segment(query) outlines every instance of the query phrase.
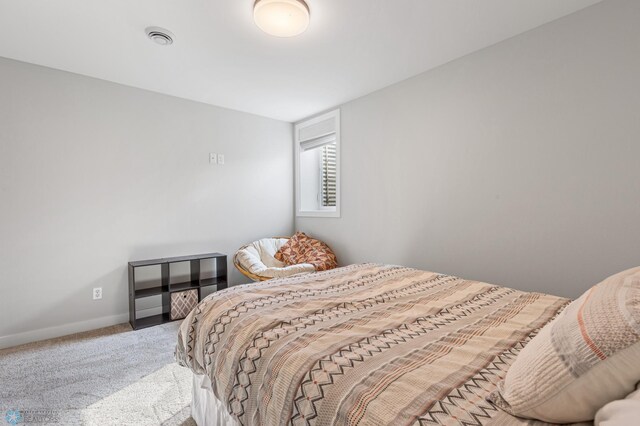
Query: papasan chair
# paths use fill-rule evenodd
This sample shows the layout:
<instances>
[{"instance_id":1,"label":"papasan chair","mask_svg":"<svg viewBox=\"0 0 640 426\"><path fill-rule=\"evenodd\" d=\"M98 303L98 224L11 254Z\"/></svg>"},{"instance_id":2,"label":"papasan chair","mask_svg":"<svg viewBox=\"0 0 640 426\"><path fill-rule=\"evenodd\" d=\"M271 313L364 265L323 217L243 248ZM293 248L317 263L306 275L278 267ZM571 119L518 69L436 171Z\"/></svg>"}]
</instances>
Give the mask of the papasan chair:
<instances>
[{"instance_id":1,"label":"papasan chair","mask_svg":"<svg viewBox=\"0 0 640 426\"><path fill-rule=\"evenodd\" d=\"M263 281L275 278L280 278L302 273L308 273L316 271L314 265L307 263L288 265L274 258L275 253L290 239L287 237L274 237L272 238L264 238L243 246L236 252L233 258L233 262L236 268L242 273L254 281Z\"/></svg>"}]
</instances>

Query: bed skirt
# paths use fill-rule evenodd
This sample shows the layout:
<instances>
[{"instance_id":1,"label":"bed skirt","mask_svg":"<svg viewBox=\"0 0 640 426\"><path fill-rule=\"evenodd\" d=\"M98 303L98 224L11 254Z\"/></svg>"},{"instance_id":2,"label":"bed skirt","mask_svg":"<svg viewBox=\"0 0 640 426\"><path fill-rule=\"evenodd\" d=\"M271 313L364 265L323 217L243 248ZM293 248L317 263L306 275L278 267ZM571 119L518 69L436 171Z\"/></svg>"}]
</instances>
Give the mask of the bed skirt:
<instances>
[{"instance_id":1,"label":"bed skirt","mask_svg":"<svg viewBox=\"0 0 640 426\"><path fill-rule=\"evenodd\" d=\"M198 426L239 426L236 420L230 416L222 402L217 399L213 393L210 380L207 376L193 374L193 380L192 395L191 414Z\"/></svg>"}]
</instances>

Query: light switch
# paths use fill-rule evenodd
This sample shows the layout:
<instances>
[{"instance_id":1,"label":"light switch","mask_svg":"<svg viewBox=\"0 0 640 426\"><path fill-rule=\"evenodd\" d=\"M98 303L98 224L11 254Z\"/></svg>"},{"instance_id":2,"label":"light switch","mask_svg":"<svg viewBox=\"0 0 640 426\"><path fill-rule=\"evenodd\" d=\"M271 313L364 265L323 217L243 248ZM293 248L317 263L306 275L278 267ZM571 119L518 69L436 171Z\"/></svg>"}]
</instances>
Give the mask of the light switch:
<instances>
[{"instance_id":1,"label":"light switch","mask_svg":"<svg viewBox=\"0 0 640 426\"><path fill-rule=\"evenodd\" d=\"M217 154L215 153L210 153L209 162L213 165L217 164Z\"/></svg>"},{"instance_id":2,"label":"light switch","mask_svg":"<svg viewBox=\"0 0 640 426\"><path fill-rule=\"evenodd\" d=\"M217 163L220 165L224 165L225 163L225 158L224 154L218 154L217 157Z\"/></svg>"}]
</instances>

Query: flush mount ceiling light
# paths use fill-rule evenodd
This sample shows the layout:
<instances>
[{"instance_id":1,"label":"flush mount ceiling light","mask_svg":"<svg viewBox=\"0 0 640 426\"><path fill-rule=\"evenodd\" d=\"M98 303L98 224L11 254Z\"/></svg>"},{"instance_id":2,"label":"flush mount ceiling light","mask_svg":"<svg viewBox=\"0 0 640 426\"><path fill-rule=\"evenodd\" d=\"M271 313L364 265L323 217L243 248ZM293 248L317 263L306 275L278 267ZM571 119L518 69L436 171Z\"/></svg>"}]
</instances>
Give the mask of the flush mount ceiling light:
<instances>
[{"instance_id":1,"label":"flush mount ceiling light","mask_svg":"<svg viewBox=\"0 0 640 426\"><path fill-rule=\"evenodd\" d=\"M145 31L148 37L157 44L165 46L170 45L173 43L175 37L171 32L165 29L159 27L155 27L148 27Z\"/></svg>"},{"instance_id":2,"label":"flush mount ceiling light","mask_svg":"<svg viewBox=\"0 0 640 426\"><path fill-rule=\"evenodd\" d=\"M254 21L259 28L268 34L279 37L290 37L298 35L305 31L309 25L310 17L310 13L308 5L302 0L256 0L254 4Z\"/></svg>"}]
</instances>

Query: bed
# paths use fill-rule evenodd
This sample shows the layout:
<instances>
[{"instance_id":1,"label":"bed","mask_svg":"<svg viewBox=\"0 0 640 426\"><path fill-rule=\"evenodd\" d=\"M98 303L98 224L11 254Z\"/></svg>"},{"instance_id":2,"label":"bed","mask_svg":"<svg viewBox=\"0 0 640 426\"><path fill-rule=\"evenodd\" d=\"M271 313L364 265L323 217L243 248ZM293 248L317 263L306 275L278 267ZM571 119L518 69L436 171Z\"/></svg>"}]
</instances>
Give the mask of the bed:
<instances>
[{"instance_id":1,"label":"bed","mask_svg":"<svg viewBox=\"0 0 640 426\"><path fill-rule=\"evenodd\" d=\"M316 273L232 287L211 295L201 302L181 324L176 352L177 361L194 372L192 415L199 425L368 425L491 424L498 425L527 423L497 408L485 399L494 390L519 352L536 333L569 303L568 299L537 293L529 293L476 281L398 266L363 263Z\"/></svg>"}]
</instances>

